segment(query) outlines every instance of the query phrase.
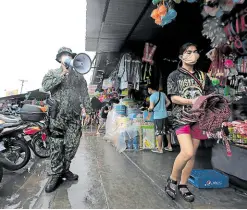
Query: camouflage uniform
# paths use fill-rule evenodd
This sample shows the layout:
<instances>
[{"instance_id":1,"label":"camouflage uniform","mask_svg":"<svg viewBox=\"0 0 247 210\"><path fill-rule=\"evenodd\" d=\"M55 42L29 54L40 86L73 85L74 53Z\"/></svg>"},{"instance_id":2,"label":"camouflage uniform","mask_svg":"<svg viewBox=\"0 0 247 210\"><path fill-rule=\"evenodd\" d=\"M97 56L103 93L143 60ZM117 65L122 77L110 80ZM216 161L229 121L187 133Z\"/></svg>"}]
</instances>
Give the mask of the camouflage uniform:
<instances>
[{"instance_id":1,"label":"camouflage uniform","mask_svg":"<svg viewBox=\"0 0 247 210\"><path fill-rule=\"evenodd\" d=\"M74 157L78 148L80 142L81 134L81 105L85 107L87 112L91 112L91 106L90 99L88 94L87 83L83 76L72 69L70 69L69 74L65 76L61 76L63 69L59 68L54 70L50 70L44 77L42 83L43 89L46 91L50 91L52 98L56 100L59 105L58 109L58 113L55 119L51 119L50 124L51 138L51 170L53 175L60 175L69 170L71 161Z\"/></svg>"}]
</instances>

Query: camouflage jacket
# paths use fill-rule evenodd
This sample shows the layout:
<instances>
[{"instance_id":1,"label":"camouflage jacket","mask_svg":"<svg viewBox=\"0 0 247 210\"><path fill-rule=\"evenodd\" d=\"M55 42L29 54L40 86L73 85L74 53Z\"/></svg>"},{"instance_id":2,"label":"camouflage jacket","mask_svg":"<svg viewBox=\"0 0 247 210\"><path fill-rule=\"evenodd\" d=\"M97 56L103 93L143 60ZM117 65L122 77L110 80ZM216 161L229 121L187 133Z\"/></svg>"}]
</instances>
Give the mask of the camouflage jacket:
<instances>
[{"instance_id":1,"label":"camouflage jacket","mask_svg":"<svg viewBox=\"0 0 247 210\"><path fill-rule=\"evenodd\" d=\"M42 82L42 86L45 91L50 91L52 98L58 101L59 105L59 110L60 114L73 115L73 114L80 115L81 113L81 105L85 108L87 113L92 111L90 99L88 94L87 83L83 75L78 73L73 70L70 70L69 74L65 76L61 76L62 72L62 67L49 71L44 77Z\"/></svg>"}]
</instances>

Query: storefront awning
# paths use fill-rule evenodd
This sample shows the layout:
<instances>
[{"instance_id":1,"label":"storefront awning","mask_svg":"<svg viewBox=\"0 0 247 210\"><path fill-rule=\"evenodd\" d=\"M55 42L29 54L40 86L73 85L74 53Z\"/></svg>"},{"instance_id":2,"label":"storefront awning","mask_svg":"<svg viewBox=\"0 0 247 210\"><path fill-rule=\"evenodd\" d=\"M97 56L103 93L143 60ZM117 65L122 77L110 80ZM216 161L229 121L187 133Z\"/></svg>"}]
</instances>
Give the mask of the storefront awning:
<instances>
[{"instance_id":1,"label":"storefront awning","mask_svg":"<svg viewBox=\"0 0 247 210\"><path fill-rule=\"evenodd\" d=\"M86 33L86 51L107 52L119 52L126 42L130 40L137 41L142 41L149 40L154 34L159 28L153 21L150 17L151 11L153 10L152 1L148 0L87 0L87 10Z\"/></svg>"}]
</instances>

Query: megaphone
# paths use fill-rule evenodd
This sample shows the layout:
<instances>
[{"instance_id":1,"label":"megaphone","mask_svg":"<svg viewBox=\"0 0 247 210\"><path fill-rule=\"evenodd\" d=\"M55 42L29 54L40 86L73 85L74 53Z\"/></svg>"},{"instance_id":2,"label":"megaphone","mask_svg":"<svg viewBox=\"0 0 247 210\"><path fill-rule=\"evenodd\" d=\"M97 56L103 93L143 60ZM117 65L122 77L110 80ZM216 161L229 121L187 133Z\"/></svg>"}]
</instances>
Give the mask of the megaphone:
<instances>
[{"instance_id":1,"label":"megaphone","mask_svg":"<svg viewBox=\"0 0 247 210\"><path fill-rule=\"evenodd\" d=\"M84 53L80 53L76 55L74 59L70 58L66 59L64 62L66 68L71 67L76 71L81 74L86 74L90 71L92 62L91 61L90 57L86 54Z\"/></svg>"}]
</instances>

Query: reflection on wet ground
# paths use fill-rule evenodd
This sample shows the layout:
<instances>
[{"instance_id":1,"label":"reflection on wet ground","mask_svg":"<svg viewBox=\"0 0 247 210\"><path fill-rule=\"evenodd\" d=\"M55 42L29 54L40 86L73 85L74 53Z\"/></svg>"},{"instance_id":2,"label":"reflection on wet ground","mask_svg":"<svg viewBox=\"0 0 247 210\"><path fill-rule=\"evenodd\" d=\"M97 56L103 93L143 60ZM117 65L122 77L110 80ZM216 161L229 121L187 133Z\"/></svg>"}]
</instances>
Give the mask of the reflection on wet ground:
<instances>
[{"instance_id":1,"label":"reflection on wet ground","mask_svg":"<svg viewBox=\"0 0 247 210\"><path fill-rule=\"evenodd\" d=\"M74 208L147 208L155 209L158 208L246 208L247 204L247 198L234 192L233 188L214 190L199 190L191 186L190 187L196 195L196 200L193 204L189 204L183 201L180 197L175 201L170 200L166 195L164 191L164 185L166 180L170 173L171 169L176 153L154 154L148 151L117 153L111 145L103 140L102 136L96 136L89 132L86 132L83 137L76 156L72 163L72 171L80 175L79 181L75 182L64 182L57 191L50 194L44 193L44 187L48 179L47 175L49 172L49 159L42 160L35 158L22 170L15 172L11 172L5 171L3 181L0 185L0 208L57 208L61 209ZM196 168L210 168L210 149L198 154Z\"/></svg>"}]
</instances>

